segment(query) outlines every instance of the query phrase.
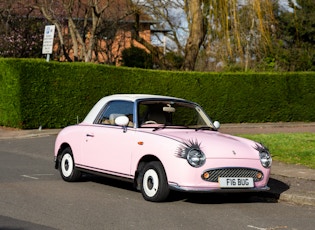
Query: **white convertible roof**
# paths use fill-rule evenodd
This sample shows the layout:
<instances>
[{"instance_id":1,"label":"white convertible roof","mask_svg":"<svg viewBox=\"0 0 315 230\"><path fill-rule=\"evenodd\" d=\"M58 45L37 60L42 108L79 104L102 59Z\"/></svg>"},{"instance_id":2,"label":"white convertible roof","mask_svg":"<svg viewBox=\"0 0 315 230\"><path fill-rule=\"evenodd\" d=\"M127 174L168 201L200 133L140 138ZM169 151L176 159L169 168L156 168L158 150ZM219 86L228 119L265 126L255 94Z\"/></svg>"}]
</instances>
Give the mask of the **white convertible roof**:
<instances>
[{"instance_id":1,"label":"white convertible roof","mask_svg":"<svg viewBox=\"0 0 315 230\"><path fill-rule=\"evenodd\" d=\"M124 100L135 101L141 99L153 99L151 98L158 99L175 99L184 100L182 99L169 96L156 95L146 94L115 94L113 95L107 96L101 99L100 101L103 100L109 101L110 100Z\"/></svg>"},{"instance_id":2,"label":"white convertible roof","mask_svg":"<svg viewBox=\"0 0 315 230\"><path fill-rule=\"evenodd\" d=\"M135 102L136 100L145 99L161 99L180 100L184 100L184 99L168 96L157 95L145 94L116 94L112 95L104 97L97 102L88 114L84 120L83 123L92 124L100 111L107 102L114 100L125 100Z\"/></svg>"}]
</instances>

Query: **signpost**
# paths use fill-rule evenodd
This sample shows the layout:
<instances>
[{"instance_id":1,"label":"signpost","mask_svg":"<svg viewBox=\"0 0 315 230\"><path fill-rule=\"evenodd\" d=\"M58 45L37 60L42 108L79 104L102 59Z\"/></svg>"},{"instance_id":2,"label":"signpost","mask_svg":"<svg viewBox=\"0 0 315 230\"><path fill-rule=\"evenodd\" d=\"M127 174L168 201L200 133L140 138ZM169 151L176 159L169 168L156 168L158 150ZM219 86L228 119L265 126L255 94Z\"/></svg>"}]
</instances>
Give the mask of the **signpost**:
<instances>
[{"instance_id":1,"label":"signpost","mask_svg":"<svg viewBox=\"0 0 315 230\"><path fill-rule=\"evenodd\" d=\"M46 60L48 63L50 58L50 54L52 54L53 49L53 45L55 29L55 25L47 25L46 27L45 25L44 37L43 41L42 54L46 54L47 56Z\"/></svg>"}]
</instances>

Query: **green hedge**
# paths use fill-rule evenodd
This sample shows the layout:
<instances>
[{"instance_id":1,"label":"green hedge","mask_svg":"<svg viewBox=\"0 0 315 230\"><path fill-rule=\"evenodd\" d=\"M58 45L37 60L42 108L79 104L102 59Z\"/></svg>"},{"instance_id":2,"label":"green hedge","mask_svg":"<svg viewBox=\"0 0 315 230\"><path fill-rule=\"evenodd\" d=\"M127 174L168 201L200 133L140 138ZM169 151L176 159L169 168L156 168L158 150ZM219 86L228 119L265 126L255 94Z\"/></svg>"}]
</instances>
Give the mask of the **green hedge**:
<instances>
[{"instance_id":1,"label":"green hedge","mask_svg":"<svg viewBox=\"0 0 315 230\"><path fill-rule=\"evenodd\" d=\"M201 104L211 117L223 123L242 122L267 122L290 121L315 121L315 72L289 73L209 73L158 71L80 63L62 63L52 62L48 63L43 60L25 59L0 59L0 125L27 129L41 126L45 128L60 128L83 120L85 116L94 104L103 96L118 93L143 93L167 95L184 98Z\"/></svg>"}]
</instances>

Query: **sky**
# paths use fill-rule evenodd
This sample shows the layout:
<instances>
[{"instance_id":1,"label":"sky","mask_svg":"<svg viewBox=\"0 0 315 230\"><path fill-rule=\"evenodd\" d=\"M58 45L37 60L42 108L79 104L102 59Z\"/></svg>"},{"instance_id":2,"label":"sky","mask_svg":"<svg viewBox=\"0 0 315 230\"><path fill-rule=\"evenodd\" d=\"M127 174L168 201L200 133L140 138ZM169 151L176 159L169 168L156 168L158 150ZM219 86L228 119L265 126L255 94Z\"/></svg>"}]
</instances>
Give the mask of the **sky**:
<instances>
[{"instance_id":1,"label":"sky","mask_svg":"<svg viewBox=\"0 0 315 230\"><path fill-rule=\"evenodd\" d=\"M290 6L289 8L288 0L279 0L279 5L281 10L286 11L293 12L293 10ZM294 5L298 7L299 7L299 6L296 1L297 0L291 0Z\"/></svg>"}]
</instances>

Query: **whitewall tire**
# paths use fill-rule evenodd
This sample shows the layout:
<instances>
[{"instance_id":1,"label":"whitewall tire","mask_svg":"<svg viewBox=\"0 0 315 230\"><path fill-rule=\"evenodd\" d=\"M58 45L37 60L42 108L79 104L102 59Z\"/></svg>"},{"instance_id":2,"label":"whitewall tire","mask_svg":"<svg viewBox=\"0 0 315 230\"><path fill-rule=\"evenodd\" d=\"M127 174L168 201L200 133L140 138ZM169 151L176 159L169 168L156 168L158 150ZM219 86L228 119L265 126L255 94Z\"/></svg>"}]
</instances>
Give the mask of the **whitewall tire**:
<instances>
[{"instance_id":1,"label":"whitewall tire","mask_svg":"<svg viewBox=\"0 0 315 230\"><path fill-rule=\"evenodd\" d=\"M64 180L70 182L77 181L81 176L81 172L76 169L73 157L72 151L70 147L68 147L62 151L60 161L59 167L60 173L63 179Z\"/></svg>"},{"instance_id":2,"label":"whitewall tire","mask_svg":"<svg viewBox=\"0 0 315 230\"><path fill-rule=\"evenodd\" d=\"M145 165L142 171L141 190L143 196L145 200L156 202L160 202L165 200L168 196L169 192L169 189L165 172L163 167L161 163L157 161L153 161L155 162L150 162Z\"/></svg>"}]
</instances>

